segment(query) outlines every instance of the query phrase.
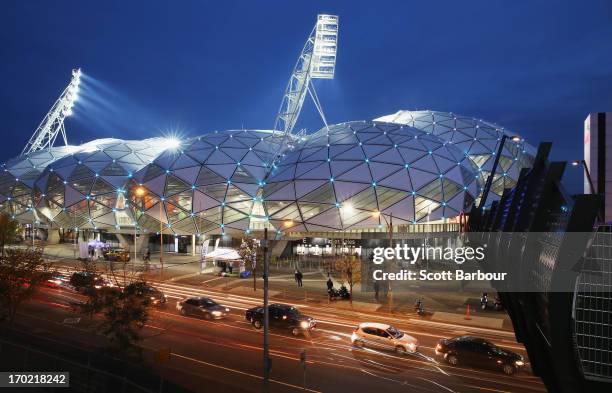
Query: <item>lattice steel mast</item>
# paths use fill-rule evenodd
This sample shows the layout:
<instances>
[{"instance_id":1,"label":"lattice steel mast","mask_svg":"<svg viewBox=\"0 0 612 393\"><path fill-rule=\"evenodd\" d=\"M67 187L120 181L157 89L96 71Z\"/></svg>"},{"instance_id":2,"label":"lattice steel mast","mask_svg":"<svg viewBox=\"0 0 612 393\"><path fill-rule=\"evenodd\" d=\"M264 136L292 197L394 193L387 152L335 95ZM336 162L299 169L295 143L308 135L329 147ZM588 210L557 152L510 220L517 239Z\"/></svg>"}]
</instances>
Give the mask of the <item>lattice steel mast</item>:
<instances>
[{"instance_id":1,"label":"lattice steel mast","mask_svg":"<svg viewBox=\"0 0 612 393\"><path fill-rule=\"evenodd\" d=\"M61 133L66 146L68 144L64 125L65 117L72 115L72 109L78 97L81 73L80 67L72 70L72 77L70 83L63 91L50 110L43 119L38 127L24 148L21 154L22 156L37 151L52 147L59 133Z\"/></svg>"},{"instance_id":2,"label":"lattice steel mast","mask_svg":"<svg viewBox=\"0 0 612 393\"><path fill-rule=\"evenodd\" d=\"M338 30L338 16L334 15L320 14L317 18L317 22L310 34L295 65L284 94L274 125L275 134L283 139L278 150L282 150L297 121L307 94L310 95L325 125L328 125L323 112L311 79L333 79L335 70Z\"/></svg>"}]
</instances>

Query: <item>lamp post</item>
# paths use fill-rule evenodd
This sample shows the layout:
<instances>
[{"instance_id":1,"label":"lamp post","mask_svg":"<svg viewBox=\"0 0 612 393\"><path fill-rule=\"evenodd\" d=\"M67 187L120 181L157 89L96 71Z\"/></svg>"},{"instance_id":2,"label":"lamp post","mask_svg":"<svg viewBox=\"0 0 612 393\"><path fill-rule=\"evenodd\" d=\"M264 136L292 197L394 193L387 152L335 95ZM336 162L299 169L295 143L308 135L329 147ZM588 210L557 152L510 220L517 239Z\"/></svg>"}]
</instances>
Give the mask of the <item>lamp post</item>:
<instances>
[{"instance_id":1,"label":"lamp post","mask_svg":"<svg viewBox=\"0 0 612 393\"><path fill-rule=\"evenodd\" d=\"M593 183L591 175L585 160L581 159L582 160L575 160L571 162L572 167L573 166L582 166L588 182L589 183L590 193L593 194L597 194L596 190ZM603 213L601 205L598 209L598 211L597 216L599 220L603 222L604 220L604 211Z\"/></svg>"},{"instance_id":2,"label":"lamp post","mask_svg":"<svg viewBox=\"0 0 612 393\"><path fill-rule=\"evenodd\" d=\"M159 215L160 229L159 234L160 232L160 280L164 279L163 278L163 222L162 218L163 212L163 202L164 198L160 196L159 207ZM141 186L137 186L135 190L135 195L142 199L147 193L145 188ZM136 247L136 233L137 227L135 223L135 249ZM136 256L136 249L135 254Z\"/></svg>"},{"instance_id":3,"label":"lamp post","mask_svg":"<svg viewBox=\"0 0 612 393\"><path fill-rule=\"evenodd\" d=\"M571 162L572 167L573 166L577 166L581 165L583 168L589 184L590 191L591 195L596 193L588 167L585 160L583 159L581 160L575 160Z\"/></svg>"},{"instance_id":4,"label":"lamp post","mask_svg":"<svg viewBox=\"0 0 612 393\"><path fill-rule=\"evenodd\" d=\"M163 279L163 223L162 219L163 211L163 197L160 197L159 205L159 209L160 231L160 281L164 280Z\"/></svg>"},{"instance_id":5,"label":"lamp post","mask_svg":"<svg viewBox=\"0 0 612 393\"><path fill-rule=\"evenodd\" d=\"M393 220L392 222L393 216L391 212L389 215L389 221L378 211L376 211L371 214L374 218L382 217L386 224L387 224L389 237L389 247L393 249ZM391 280L388 280L388 286L389 308L389 313L392 314L393 304L393 293L391 284Z\"/></svg>"},{"instance_id":6,"label":"lamp post","mask_svg":"<svg viewBox=\"0 0 612 393\"><path fill-rule=\"evenodd\" d=\"M264 322L263 325L264 330L263 339L263 360L264 364L263 381L264 393L269 393L269 379L271 368L271 360L269 356L269 310L268 306L269 298L268 300L269 284L268 278L269 272L269 258L268 251L269 247L268 242L268 229L267 226L264 230L264 234L263 251L264 255L263 262L263 293Z\"/></svg>"},{"instance_id":7,"label":"lamp post","mask_svg":"<svg viewBox=\"0 0 612 393\"><path fill-rule=\"evenodd\" d=\"M517 143L521 141L521 138L518 136L510 136L503 134L501 138L491 172L487 178L481 197L478 207L478 210L481 211L484 207L498 166L500 158L502 154L505 143L508 138Z\"/></svg>"}]
</instances>

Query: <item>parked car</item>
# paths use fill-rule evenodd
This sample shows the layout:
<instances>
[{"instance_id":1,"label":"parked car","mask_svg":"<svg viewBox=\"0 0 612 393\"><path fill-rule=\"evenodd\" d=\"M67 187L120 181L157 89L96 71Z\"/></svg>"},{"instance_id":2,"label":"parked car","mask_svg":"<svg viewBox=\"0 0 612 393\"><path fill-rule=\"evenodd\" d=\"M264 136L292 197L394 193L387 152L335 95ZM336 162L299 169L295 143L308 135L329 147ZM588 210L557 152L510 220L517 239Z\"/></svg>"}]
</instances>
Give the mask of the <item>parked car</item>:
<instances>
[{"instance_id":1,"label":"parked car","mask_svg":"<svg viewBox=\"0 0 612 393\"><path fill-rule=\"evenodd\" d=\"M176 308L181 314L185 316L189 315L203 318L208 320L215 319L220 319L226 317L230 310L230 309L217 303L212 299L204 297L191 297L178 302L177 303Z\"/></svg>"},{"instance_id":2,"label":"parked car","mask_svg":"<svg viewBox=\"0 0 612 393\"><path fill-rule=\"evenodd\" d=\"M98 274L87 272L74 272L70 278L69 284L77 291L83 293L88 291L100 289L103 287L115 287L112 283L106 280Z\"/></svg>"},{"instance_id":3,"label":"parked car","mask_svg":"<svg viewBox=\"0 0 612 393\"><path fill-rule=\"evenodd\" d=\"M290 305L280 304L271 304L268 306L269 314L269 324L270 328L289 331L295 336L311 332L316 326L316 322L314 318L304 315L296 308ZM245 316L246 320L250 322L257 329L263 328L264 311L264 307L255 307L246 311Z\"/></svg>"},{"instance_id":4,"label":"parked car","mask_svg":"<svg viewBox=\"0 0 612 393\"><path fill-rule=\"evenodd\" d=\"M103 258L108 261L112 261L129 262L130 260L130 255L129 251L119 248L113 248L103 251Z\"/></svg>"},{"instance_id":5,"label":"parked car","mask_svg":"<svg viewBox=\"0 0 612 393\"><path fill-rule=\"evenodd\" d=\"M410 335L404 333L390 325L379 323L362 323L352 332L351 339L352 344L359 347L364 346L395 351L400 354L411 353L416 353L418 349L418 340Z\"/></svg>"},{"instance_id":6,"label":"parked car","mask_svg":"<svg viewBox=\"0 0 612 393\"><path fill-rule=\"evenodd\" d=\"M462 336L449 339L444 339L440 340L435 349L436 356L441 356L450 364L454 366L461 364L469 365L483 368L498 369L509 375L516 374L524 365L524 360L522 356L511 351L500 347L485 339L471 336Z\"/></svg>"}]
</instances>

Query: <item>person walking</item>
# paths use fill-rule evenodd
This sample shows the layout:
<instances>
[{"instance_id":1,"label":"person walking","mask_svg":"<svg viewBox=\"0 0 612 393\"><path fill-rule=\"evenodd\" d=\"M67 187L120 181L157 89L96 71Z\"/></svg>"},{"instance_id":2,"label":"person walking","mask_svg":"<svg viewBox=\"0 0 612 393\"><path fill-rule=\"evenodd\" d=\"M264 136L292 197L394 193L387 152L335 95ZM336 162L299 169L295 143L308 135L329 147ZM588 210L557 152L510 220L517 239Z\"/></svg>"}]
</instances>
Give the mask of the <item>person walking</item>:
<instances>
[{"instance_id":1,"label":"person walking","mask_svg":"<svg viewBox=\"0 0 612 393\"><path fill-rule=\"evenodd\" d=\"M331 278L332 277L328 277L327 284L326 282L328 294L330 300L332 300L333 294L333 282Z\"/></svg>"},{"instance_id":2,"label":"person walking","mask_svg":"<svg viewBox=\"0 0 612 393\"><path fill-rule=\"evenodd\" d=\"M294 272L294 281L297 282L298 282L298 269L296 268ZM298 285L299 287L299 282Z\"/></svg>"},{"instance_id":3,"label":"person walking","mask_svg":"<svg viewBox=\"0 0 612 393\"><path fill-rule=\"evenodd\" d=\"M303 286L302 278L303 280L303 275L301 271L297 270L296 277L299 288Z\"/></svg>"}]
</instances>

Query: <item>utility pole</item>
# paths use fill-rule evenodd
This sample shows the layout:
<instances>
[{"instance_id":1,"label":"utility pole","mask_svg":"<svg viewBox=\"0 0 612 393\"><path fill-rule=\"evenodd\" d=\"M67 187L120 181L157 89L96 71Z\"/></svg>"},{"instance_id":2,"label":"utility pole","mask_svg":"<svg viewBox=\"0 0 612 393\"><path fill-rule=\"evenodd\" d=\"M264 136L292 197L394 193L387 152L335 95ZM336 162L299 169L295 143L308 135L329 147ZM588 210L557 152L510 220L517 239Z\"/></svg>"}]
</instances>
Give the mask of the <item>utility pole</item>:
<instances>
[{"instance_id":1,"label":"utility pole","mask_svg":"<svg viewBox=\"0 0 612 393\"><path fill-rule=\"evenodd\" d=\"M307 350L303 349L300 355L300 362L302 366L303 372L303 390L306 391L306 351Z\"/></svg>"},{"instance_id":2,"label":"utility pole","mask_svg":"<svg viewBox=\"0 0 612 393\"><path fill-rule=\"evenodd\" d=\"M163 244L164 246L163 239L163 222L162 218L163 212L163 203L164 199L163 196L160 200L159 204L160 208L159 214L160 222L160 281L163 281Z\"/></svg>"},{"instance_id":3,"label":"utility pole","mask_svg":"<svg viewBox=\"0 0 612 393\"><path fill-rule=\"evenodd\" d=\"M264 308L264 332L263 349L264 371L264 393L269 393L269 378L271 367L271 360L269 356L269 320L268 297L269 285L268 278L269 274L268 235L268 228L264 228L264 245L263 249L264 255L264 270L263 274L264 284L264 302L263 306Z\"/></svg>"},{"instance_id":4,"label":"utility pole","mask_svg":"<svg viewBox=\"0 0 612 393\"><path fill-rule=\"evenodd\" d=\"M389 306L389 313L392 314L393 306L393 294L391 280L388 280L388 284ZM393 216L394 215L390 214L389 229L389 247L393 249Z\"/></svg>"}]
</instances>

